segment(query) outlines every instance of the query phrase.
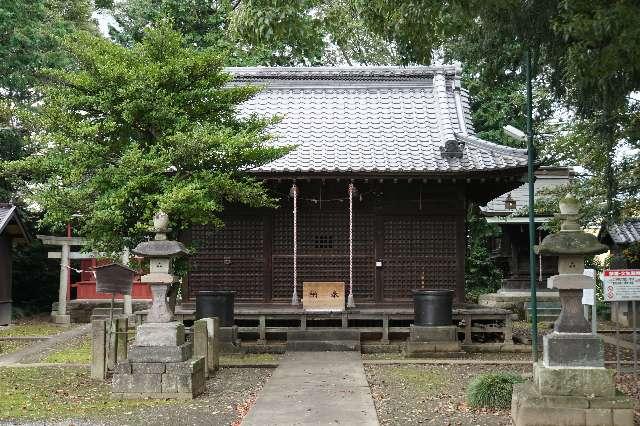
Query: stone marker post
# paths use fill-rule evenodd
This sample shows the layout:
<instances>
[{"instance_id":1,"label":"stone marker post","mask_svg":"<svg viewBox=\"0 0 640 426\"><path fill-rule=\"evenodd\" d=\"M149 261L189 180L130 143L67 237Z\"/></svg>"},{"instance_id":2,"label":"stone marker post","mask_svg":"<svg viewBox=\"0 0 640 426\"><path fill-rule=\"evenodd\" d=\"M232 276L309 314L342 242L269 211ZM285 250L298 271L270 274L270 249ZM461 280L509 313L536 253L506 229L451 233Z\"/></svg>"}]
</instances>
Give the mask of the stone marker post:
<instances>
[{"instance_id":1,"label":"stone marker post","mask_svg":"<svg viewBox=\"0 0 640 426\"><path fill-rule=\"evenodd\" d=\"M176 241L167 240L168 224L168 216L161 212L154 216L154 231L156 235L154 240L141 243L132 252L149 260L150 273L141 277L141 281L150 284L153 300L146 322L137 327L135 344L129 352L127 361L116 364L112 385L112 393L117 398L180 398L191 399L204 391L205 381L205 358L201 356L192 358L192 344L185 341L185 330L183 324L174 320L173 315L168 308L166 297L168 287L179 279L172 272L172 258L188 254L184 245Z\"/></svg>"},{"instance_id":2,"label":"stone marker post","mask_svg":"<svg viewBox=\"0 0 640 426\"><path fill-rule=\"evenodd\" d=\"M562 222L561 230L546 237L536 249L538 254L558 257L559 274L548 279L547 287L559 290L562 307L561 313L554 325L554 331L543 339L543 361L534 364L533 383L525 383L514 386L511 415L515 426L554 426L558 425L577 426L597 425L606 426L633 426L633 404L625 397L616 393L615 382L615 371L604 368L604 354L602 338L591 333L590 325L583 315L581 306L582 290L593 286L593 280L584 274L584 257L605 252L609 249L597 241L593 235L582 232L578 224L578 202L570 193L560 203L560 214L556 215Z\"/></svg>"},{"instance_id":3,"label":"stone marker post","mask_svg":"<svg viewBox=\"0 0 640 426\"><path fill-rule=\"evenodd\" d=\"M90 375L92 379L103 380L106 376L107 369L106 356L106 351L107 321L103 319L92 320L92 346L91 369Z\"/></svg>"},{"instance_id":4,"label":"stone marker post","mask_svg":"<svg viewBox=\"0 0 640 426\"><path fill-rule=\"evenodd\" d=\"M207 318L203 319L207 322L208 342L208 351L207 349L208 360L207 364L208 366L210 376L217 371L219 367L220 341L220 322L219 318L215 317L213 318Z\"/></svg>"}]
</instances>

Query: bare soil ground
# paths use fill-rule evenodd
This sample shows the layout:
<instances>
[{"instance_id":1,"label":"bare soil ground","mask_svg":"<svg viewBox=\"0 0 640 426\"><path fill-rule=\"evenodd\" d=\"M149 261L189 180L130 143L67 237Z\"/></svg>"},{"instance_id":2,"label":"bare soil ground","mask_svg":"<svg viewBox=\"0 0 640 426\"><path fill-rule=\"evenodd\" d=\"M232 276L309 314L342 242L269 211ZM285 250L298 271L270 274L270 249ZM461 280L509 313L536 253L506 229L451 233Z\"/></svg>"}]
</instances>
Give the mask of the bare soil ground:
<instances>
[{"instance_id":1,"label":"bare soil ground","mask_svg":"<svg viewBox=\"0 0 640 426\"><path fill-rule=\"evenodd\" d=\"M366 365L365 368L381 425L414 425L427 424L438 425L481 426L511 425L510 410L472 409L467 404L465 398L467 386L474 377L481 373L502 371L519 373L526 377L531 376L531 367L526 365L400 365ZM618 388L636 400L636 423L640 425L640 380L634 379L631 374L620 374L618 378Z\"/></svg>"}]
</instances>

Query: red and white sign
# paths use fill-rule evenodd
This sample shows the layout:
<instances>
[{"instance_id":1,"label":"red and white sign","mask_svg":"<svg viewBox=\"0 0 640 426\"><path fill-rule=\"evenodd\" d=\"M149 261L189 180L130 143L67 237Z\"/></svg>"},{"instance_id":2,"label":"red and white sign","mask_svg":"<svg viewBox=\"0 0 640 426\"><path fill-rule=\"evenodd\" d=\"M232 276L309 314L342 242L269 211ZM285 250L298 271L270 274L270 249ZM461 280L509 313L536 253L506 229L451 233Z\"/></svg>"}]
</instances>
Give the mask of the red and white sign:
<instances>
[{"instance_id":1,"label":"red and white sign","mask_svg":"<svg viewBox=\"0 0 640 426\"><path fill-rule=\"evenodd\" d=\"M605 270L603 276L603 295L605 301L631 301L640 300L640 270L636 269L619 269L617 270Z\"/></svg>"}]
</instances>

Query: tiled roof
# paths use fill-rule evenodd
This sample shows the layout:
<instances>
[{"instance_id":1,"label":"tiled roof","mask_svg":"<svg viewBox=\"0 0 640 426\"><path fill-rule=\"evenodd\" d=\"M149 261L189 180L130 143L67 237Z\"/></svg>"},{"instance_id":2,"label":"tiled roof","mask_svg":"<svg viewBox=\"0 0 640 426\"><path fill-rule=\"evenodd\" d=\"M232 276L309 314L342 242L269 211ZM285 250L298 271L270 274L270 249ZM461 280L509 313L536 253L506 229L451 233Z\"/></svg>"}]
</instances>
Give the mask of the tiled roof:
<instances>
[{"instance_id":1,"label":"tiled roof","mask_svg":"<svg viewBox=\"0 0 640 426\"><path fill-rule=\"evenodd\" d=\"M506 215L510 214L515 210L507 210L505 202L509 195L516 204L515 211L528 206L528 182L517 188L496 198L489 202L482 209L486 215ZM543 167L536 172L535 186L536 196L540 196L539 193L549 189L569 184L570 180L570 172L569 168L549 168Z\"/></svg>"},{"instance_id":2,"label":"tiled roof","mask_svg":"<svg viewBox=\"0 0 640 426\"><path fill-rule=\"evenodd\" d=\"M283 120L270 130L277 138L275 144L297 146L294 150L281 158L253 170L268 173L294 172L311 173L344 172L402 173L431 173L435 174L495 170L522 167L526 165L526 151L493 144L475 137L470 118L467 92L460 87L459 71L453 67L343 67L253 68L229 68L235 79L235 84L251 83L265 86L263 90L241 106L241 114L257 114L263 116L279 115ZM460 146L462 157L444 155L442 151L447 142L452 146Z\"/></svg>"},{"instance_id":3,"label":"tiled roof","mask_svg":"<svg viewBox=\"0 0 640 426\"><path fill-rule=\"evenodd\" d=\"M16 207L10 204L0 204L0 234L2 233L13 217L16 211Z\"/></svg>"},{"instance_id":4,"label":"tiled roof","mask_svg":"<svg viewBox=\"0 0 640 426\"><path fill-rule=\"evenodd\" d=\"M620 224L610 225L606 228L614 243L619 244L628 244L640 242L640 217L635 219L630 219Z\"/></svg>"}]
</instances>

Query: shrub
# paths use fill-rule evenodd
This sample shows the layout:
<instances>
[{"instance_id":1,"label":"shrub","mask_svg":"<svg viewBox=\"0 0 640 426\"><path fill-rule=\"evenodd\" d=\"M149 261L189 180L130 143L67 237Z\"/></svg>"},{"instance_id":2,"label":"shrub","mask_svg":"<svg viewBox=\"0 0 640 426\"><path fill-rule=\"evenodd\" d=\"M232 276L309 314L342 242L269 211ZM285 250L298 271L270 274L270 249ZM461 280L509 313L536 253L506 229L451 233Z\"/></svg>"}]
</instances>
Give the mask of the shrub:
<instances>
[{"instance_id":1,"label":"shrub","mask_svg":"<svg viewBox=\"0 0 640 426\"><path fill-rule=\"evenodd\" d=\"M471 407L510 408L513 390L513 384L525 382L519 374L499 372L501 373L489 373L480 375L473 379L469 385L467 391L467 402Z\"/></svg>"}]
</instances>

